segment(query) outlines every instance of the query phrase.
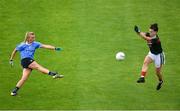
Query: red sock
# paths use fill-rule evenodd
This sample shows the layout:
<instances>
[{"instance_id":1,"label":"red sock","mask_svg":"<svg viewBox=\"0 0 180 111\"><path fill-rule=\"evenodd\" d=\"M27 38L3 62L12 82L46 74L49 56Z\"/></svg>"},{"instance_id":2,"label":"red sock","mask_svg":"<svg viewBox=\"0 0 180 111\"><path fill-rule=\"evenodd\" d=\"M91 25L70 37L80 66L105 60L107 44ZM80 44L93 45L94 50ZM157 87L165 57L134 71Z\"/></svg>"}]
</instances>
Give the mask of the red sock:
<instances>
[{"instance_id":1,"label":"red sock","mask_svg":"<svg viewBox=\"0 0 180 111\"><path fill-rule=\"evenodd\" d=\"M142 71L141 72L141 77L145 77L146 76L146 72Z\"/></svg>"}]
</instances>

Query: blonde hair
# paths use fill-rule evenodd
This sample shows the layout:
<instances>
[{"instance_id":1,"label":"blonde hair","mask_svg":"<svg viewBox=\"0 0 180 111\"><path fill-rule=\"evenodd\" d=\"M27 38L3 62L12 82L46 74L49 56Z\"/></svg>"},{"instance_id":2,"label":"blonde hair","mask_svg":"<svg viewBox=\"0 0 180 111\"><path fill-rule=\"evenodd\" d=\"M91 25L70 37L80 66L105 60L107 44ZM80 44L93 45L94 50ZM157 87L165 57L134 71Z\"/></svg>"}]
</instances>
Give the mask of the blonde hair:
<instances>
[{"instance_id":1,"label":"blonde hair","mask_svg":"<svg viewBox=\"0 0 180 111\"><path fill-rule=\"evenodd\" d=\"M26 43L29 37L29 35L34 35L34 32L26 32L24 40L24 43Z\"/></svg>"}]
</instances>

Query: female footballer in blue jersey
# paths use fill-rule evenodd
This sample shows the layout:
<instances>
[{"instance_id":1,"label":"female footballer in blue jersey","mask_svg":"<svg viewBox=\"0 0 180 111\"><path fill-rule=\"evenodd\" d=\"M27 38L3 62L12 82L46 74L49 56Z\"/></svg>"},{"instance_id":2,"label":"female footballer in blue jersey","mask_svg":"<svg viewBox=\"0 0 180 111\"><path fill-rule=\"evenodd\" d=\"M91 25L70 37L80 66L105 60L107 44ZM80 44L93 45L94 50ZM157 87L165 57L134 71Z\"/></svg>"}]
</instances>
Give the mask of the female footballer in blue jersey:
<instances>
[{"instance_id":1,"label":"female footballer in blue jersey","mask_svg":"<svg viewBox=\"0 0 180 111\"><path fill-rule=\"evenodd\" d=\"M162 49L160 40L157 34L158 30L158 26L155 22L155 24L150 25L149 32L147 33L141 32L139 28L136 25L134 28L135 32L145 40L146 40L150 50L146 57L145 57L141 72L141 76L137 81L137 83L144 83L145 81L145 76L147 72L148 68L148 65L153 62L155 63L156 73L156 74L158 78L159 82L156 88L158 91L161 87L163 82L163 80L162 76L161 71L163 64L165 64L165 56L163 52L163 49Z\"/></svg>"},{"instance_id":2,"label":"female footballer in blue jersey","mask_svg":"<svg viewBox=\"0 0 180 111\"><path fill-rule=\"evenodd\" d=\"M11 91L11 95L13 96L17 95L17 92L22 86L28 78L33 69L37 70L45 74L47 74L53 77L54 78L61 78L64 76L57 73L58 72L53 72L45 68L40 65L34 60L34 56L35 50L39 48L43 48L53 50L59 51L62 49L49 45L41 44L40 42L36 42L35 40L35 36L34 32L27 32L25 36L25 38L24 42L20 43L13 51L10 58L10 63L12 67L13 63L13 58L14 58L17 51L19 51L21 56L21 64L23 68L23 73L21 78L16 85L16 87Z\"/></svg>"}]
</instances>

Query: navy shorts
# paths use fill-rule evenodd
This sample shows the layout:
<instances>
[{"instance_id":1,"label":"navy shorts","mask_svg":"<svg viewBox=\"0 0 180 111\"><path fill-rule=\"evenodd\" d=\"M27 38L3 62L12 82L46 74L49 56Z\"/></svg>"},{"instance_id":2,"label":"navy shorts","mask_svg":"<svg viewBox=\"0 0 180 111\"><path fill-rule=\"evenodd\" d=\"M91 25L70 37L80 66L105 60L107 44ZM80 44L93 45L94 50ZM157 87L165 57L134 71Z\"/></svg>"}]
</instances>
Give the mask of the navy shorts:
<instances>
[{"instance_id":1,"label":"navy shorts","mask_svg":"<svg viewBox=\"0 0 180 111\"><path fill-rule=\"evenodd\" d=\"M30 68L28 67L34 60L31 58L25 58L21 60L21 64L23 68Z\"/></svg>"}]
</instances>

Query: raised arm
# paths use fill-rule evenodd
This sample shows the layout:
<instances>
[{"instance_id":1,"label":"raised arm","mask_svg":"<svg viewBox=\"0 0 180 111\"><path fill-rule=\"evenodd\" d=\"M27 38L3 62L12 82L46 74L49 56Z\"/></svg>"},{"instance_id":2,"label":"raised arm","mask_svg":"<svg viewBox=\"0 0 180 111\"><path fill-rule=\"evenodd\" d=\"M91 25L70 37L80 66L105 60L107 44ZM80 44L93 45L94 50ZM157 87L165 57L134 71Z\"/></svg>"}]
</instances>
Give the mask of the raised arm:
<instances>
[{"instance_id":1,"label":"raised arm","mask_svg":"<svg viewBox=\"0 0 180 111\"><path fill-rule=\"evenodd\" d=\"M145 35L147 34L144 32L140 32L139 35L144 39L148 41L152 39L151 38Z\"/></svg>"},{"instance_id":2,"label":"raised arm","mask_svg":"<svg viewBox=\"0 0 180 111\"><path fill-rule=\"evenodd\" d=\"M63 49L61 48L50 45L42 44L41 47L42 48L53 50L59 51Z\"/></svg>"},{"instance_id":3,"label":"raised arm","mask_svg":"<svg viewBox=\"0 0 180 111\"><path fill-rule=\"evenodd\" d=\"M147 36L145 32L141 32L138 26L135 26L134 29L137 34L145 40L149 41L150 40L152 39L148 36Z\"/></svg>"}]
</instances>

